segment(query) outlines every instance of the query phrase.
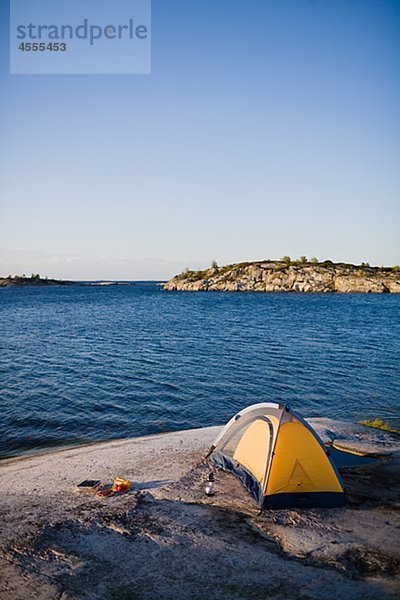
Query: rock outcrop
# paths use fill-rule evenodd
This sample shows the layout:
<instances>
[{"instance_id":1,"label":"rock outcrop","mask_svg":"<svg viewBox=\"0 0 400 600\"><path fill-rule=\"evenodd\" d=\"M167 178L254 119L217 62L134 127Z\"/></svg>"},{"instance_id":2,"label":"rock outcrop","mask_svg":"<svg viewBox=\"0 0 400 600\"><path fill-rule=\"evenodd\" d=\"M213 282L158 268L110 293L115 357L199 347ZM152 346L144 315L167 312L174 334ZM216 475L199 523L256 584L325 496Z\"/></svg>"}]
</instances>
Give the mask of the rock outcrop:
<instances>
[{"instance_id":1,"label":"rock outcrop","mask_svg":"<svg viewBox=\"0 0 400 600\"><path fill-rule=\"evenodd\" d=\"M232 291L265 292L346 293L400 293L400 273L399 268L359 266L342 263L333 263L329 261L322 263L309 263L273 261L235 264L219 268L213 267L204 271L188 271L175 276L163 286L165 290L190 291Z\"/></svg>"}]
</instances>

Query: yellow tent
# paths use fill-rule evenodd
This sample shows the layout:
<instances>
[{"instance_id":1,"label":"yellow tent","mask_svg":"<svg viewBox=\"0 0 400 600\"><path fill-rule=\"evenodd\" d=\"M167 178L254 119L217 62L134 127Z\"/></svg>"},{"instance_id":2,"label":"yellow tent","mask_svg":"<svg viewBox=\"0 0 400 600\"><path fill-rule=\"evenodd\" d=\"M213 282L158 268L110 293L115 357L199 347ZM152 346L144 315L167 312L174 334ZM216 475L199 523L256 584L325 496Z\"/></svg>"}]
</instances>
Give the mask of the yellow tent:
<instances>
[{"instance_id":1,"label":"yellow tent","mask_svg":"<svg viewBox=\"0 0 400 600\"><path fill-rule=\"evenodd\" d=\"M327 454L327 449L311 426L301 417L282 404L268 403L260 403L248 407L236 414L224 427L207 454L216 465L235 474L253 495L262 508L277 508L293 506L308 507L324 506L329 507L342 505L345 500L343 486L337 469Z\"/></svg>"}]
</instances>

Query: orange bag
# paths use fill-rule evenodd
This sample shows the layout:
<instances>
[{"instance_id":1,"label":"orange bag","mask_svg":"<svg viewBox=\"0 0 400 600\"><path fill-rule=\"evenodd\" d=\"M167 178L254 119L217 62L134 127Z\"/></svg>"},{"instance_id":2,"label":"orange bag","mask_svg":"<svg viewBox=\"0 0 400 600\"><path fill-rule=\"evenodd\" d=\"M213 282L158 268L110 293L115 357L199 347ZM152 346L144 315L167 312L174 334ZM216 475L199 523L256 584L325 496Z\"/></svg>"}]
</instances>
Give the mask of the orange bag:
<instances>
[{"instance_id":1,"label":"orange bag","mask_svg":"<svg viewBox=\"0 0 400 600\"><path fill-rule=\"evenodd\" d=\"M119 477L114 480L112 491L120 493L121 492L128 492L131 486L131 483L129 479L124 479Z\"/></svg>"}]
</instances>

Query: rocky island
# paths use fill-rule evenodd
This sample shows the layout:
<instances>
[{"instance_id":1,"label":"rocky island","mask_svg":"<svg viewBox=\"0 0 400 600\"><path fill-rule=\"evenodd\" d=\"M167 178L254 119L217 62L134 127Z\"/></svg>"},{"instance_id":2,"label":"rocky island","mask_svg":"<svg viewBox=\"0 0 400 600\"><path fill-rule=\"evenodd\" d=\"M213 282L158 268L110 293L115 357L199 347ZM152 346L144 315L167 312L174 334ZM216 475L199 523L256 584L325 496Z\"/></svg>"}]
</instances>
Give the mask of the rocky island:
<instances>
[{"instance_id":1,"label":"rocky island","mask_svg":"<svg viewBox=\"0 0 400 600\"><path fill-rule=\"evenodd\" d=\"M295 261L287 257L280 260L268 260L244 263L239 263L220 267L214 262L210 268L202 271L187 270L180 274L175 276L162 286L165 290L190 291L295 292L316 293L400 293L400 267L372 267L366 263L359 265L343 263L335 263L331 261L319 262L315 259L309 261L304 257Z\"/></svg>"}]
</instances>

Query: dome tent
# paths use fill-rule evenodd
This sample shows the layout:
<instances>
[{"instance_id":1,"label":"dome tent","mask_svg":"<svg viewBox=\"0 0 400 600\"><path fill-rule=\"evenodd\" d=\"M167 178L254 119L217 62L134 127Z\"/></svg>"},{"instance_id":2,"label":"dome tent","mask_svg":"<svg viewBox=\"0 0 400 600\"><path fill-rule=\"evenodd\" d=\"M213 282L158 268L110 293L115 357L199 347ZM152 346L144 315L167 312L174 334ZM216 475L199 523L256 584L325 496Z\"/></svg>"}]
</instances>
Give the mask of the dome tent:
<instances>
[{"instance_id":1,"label":"dome tent","mask_svg":"<svg viewBox=\"0 0 400 600\"><path fill-rule=\"evenodd\" d=\"M215 465L236 475L255 498L261 508L306 507L333 507L341 505L346 501L340 475L327 453L327 449L312 427L301 417L284 405L273 403L259 403L248 407L236 414L224 427L207 454Z\"/></svg>"}]
</instances>

